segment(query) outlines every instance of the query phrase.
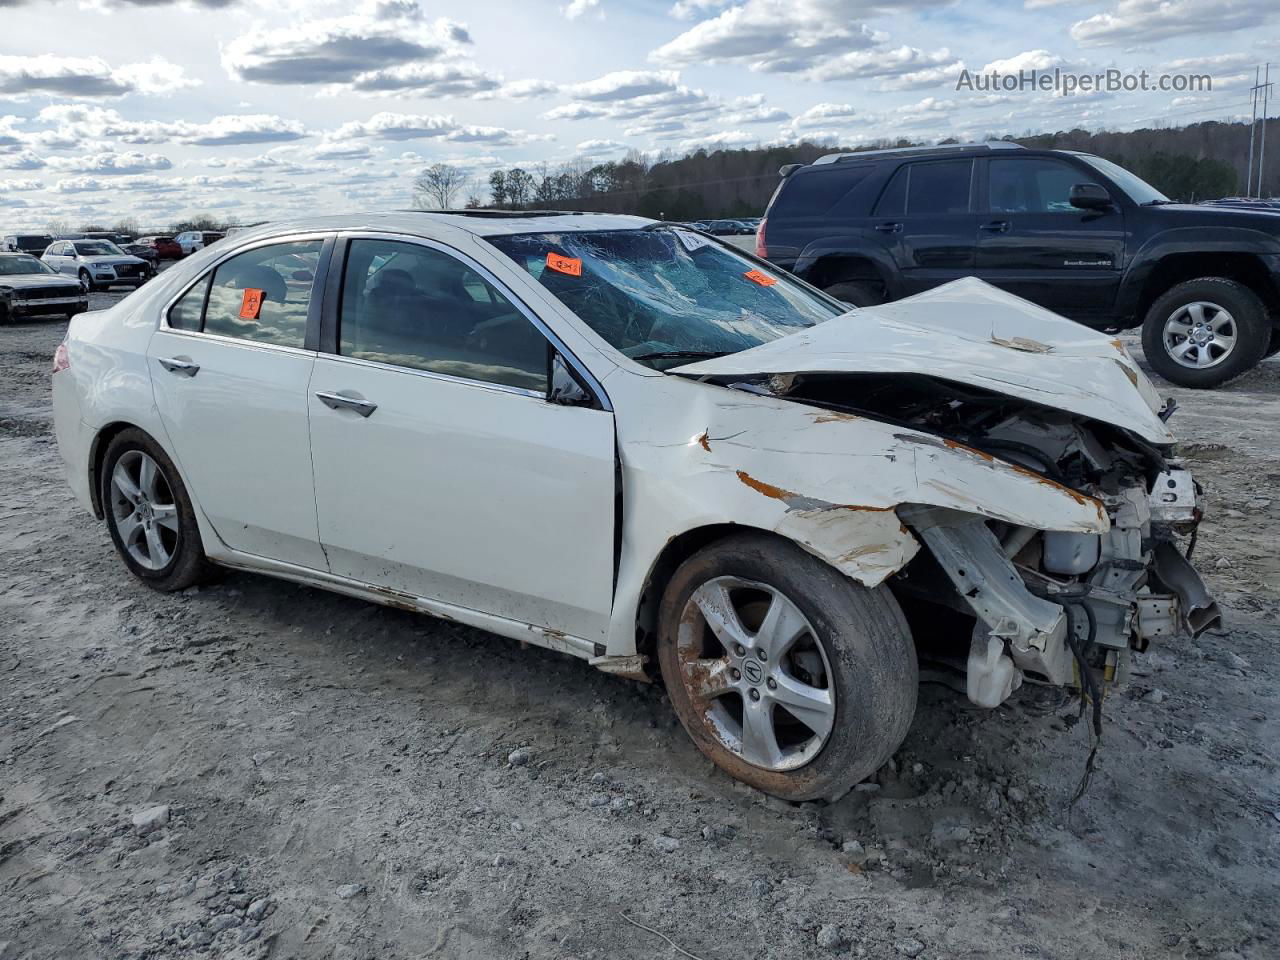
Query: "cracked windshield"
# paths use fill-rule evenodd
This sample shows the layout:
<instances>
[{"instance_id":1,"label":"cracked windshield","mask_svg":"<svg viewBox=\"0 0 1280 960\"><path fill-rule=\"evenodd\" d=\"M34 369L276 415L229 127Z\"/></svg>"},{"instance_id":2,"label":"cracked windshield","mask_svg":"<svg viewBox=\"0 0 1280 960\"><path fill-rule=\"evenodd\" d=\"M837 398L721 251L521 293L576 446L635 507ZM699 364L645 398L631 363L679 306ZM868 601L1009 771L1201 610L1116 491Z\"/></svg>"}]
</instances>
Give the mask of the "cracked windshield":
<instances>
[{"instance_id":1,"label":"cracked windshield","mask_svg":"<svg viewBox=\"0 0 1280 960\"><path fill-rule=\"evenodd\" d=\"M673 228L659 229L527 234L486 238L513 259L603 338L629 357L663 370L705 358L735 353L808 327L845 312L849 308L803 287L779 271L766 270L697 233Z\"/></svg>"}]
</instances>

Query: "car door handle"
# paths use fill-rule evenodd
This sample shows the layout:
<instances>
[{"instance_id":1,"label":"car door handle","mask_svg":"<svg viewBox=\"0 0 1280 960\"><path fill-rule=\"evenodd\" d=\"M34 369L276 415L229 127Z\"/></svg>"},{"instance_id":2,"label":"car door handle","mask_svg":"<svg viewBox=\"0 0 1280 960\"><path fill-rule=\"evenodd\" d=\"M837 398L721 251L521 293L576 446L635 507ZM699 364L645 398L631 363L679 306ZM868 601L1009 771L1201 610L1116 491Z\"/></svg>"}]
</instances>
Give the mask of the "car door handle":
<instances>
[{"instance_id":1,"label":"car door handle","mask_svg":"<svg viewBox=\"0 0 1280 960\"><path fill-rule=\"evenodd\" d=\"M1009 232L1010 224L1008 221L1000 220L1002 221L993 221L982 225L980 229L987 231L1001 233Z\"/></svg>"},{"instance_id":2,"label":"car door handle","mask_svg":"<svg viewBox=\"0 0 1280 960\"><path fill-rule=\"evenodd\" d=\"M888 233L899 233L902 229L902 224L898 222L889 222L875 225L874 229L881 232Z\"/></svg>"},{"instance_id":3,"label":"car door handle","mask_svg":"<svg viewBox=\"0 0 1280 960\"><path fill-rule=\"evenodd\" d=\"M200 366L187 358L182 356L173 358L159 358L158 362L168 372L193 378L200 370Z\"/></svg>"},{"instance_id":4,"label":"car door handle","mask_svg":"<svg viewBox=\"0 0 1280 960\"><path fill-rule=\"evenodd\" d=\"M318 392L314 395L328 407L335 410L345 409L352 410L367 419L377 408L377 404L371 401L336 393Z\"/></svg>"}]
</instances>

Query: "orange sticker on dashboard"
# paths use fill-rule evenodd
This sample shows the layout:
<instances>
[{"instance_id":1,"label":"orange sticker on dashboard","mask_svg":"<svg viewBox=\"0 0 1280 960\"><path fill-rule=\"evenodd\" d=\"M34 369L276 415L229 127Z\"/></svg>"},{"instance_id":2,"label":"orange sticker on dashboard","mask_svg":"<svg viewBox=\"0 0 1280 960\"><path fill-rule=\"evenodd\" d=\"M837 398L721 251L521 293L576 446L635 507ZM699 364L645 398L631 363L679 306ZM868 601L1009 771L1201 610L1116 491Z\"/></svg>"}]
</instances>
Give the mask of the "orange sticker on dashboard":
<instances>
[{"instance_id":1,"label":"orange sticker on dashboard","mask_svg":"<svg viewBox=\"0 0 1280 960\"><path fill-rule=\"evenodd\" d=\"M548 253L546 259L547 267L558 272L573 276L582 276L582 259L568 257L553 253Z\"/></svg>"},{"instance_id":2,"label":"orange sticker on dashboard","mask_svg":"<svg viewBox=\"0 0 1280 960\"><path fill-rule=\"evenodd\" d=\"M753 282L765 287L771 286L777 283L777 279L759 270L752 270L745 273L744 276Z\"/></svg>"},{"instance_id":3,"label":"orange sticker on dashboard","mask_svg":"<svg viewBox=\"0 0 1280 960\"><path fill-rule=\"evenodd\" d=\"M243 292L242 304L239 315L240 319L249 319L254 320L258 319L265 293L263 289L253 288L246 288Z\"/></svg>"}]
</instances>

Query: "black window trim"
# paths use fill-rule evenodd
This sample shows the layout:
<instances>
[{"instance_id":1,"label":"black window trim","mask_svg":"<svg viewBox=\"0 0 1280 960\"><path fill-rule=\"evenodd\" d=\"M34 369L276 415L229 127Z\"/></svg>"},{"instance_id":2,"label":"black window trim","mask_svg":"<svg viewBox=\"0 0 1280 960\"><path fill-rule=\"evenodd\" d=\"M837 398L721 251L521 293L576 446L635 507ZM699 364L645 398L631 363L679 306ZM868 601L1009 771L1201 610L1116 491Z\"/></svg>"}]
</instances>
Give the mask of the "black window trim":
<instances>
[{"instance_id":1,"label":"black window trim","mask_svg":"<svg viewBox=\"0 0 1280 960\"><path fill-rule=\"evenodd\" d=\"M309 232L297 234L288 234L259 239L241 246L220 251L220 256L193 279L182 285L178 293L166 301L160 313L159 330L179 335L200 337L221 342L239 344L260 348L313 354L317 352L322 298L335 235L331 232ZM212 275L222 264L241 254L264 247L312 241L321 241L315 276L312 282L303 346L298 347L218 334L206 333L204 328ZM201 306L199 331L172 327L169 321L172 310L189 292L202 282L208 283Z\"/></svg>"},{"instance_id":2,"label":"black window trim","mask_svg":"<svg viewBox=\"0 0 1280 960\"><path fill-rule=\"evenodd\" d=\"M486 267L459 249L441 241L419 235L386 231L341 231L330 253L328 275L319 327L319 353L337 360L531 397L547 401L550 390L550 352L548 356L548 383L546 391L538 391L417 368L390 364L342 355L338 350L339 317L346 263L351 240L378 240L423 246L452 257L474 271L508 300L546 339L551 350L560 354L592 396L592 408L612 413L613 407L600 382L545 322Z\"/></svg>"}]
</instances>

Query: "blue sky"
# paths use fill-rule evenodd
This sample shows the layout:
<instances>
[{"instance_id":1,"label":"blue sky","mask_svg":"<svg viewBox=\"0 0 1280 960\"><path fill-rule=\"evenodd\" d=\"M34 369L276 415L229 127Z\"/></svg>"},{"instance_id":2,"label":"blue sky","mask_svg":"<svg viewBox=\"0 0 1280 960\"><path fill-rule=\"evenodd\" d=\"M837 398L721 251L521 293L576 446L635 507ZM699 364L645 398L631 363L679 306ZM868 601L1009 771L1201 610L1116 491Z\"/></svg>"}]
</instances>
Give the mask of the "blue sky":
<instances>
[{"instance_id":1,"label":"blue sky","mask_svg":"<svg viewBox=\"0 0 1280 960\"><path fill-rule=\"evenodd\" d=\"M195 213L253 222L307 212L403 207L410 201L412 179L425 165L444 161L463 167L480 183L495 166L600 162L636 149L651 153L808 140L853 144L894 137L979 139L988 135L1083 127L1117 129L1247 116L1254 65L1280 61L1280 27L1273 0L1009 0L970 5L942 0L573 0L443 3L426 0L359 0L342 4L296 0L267 5L238 0L0 0L6 28L0 40L0 229L133 219L156 227ZM960 70L1055 69L1089 73L1109 69L1213 76L1213 92L1097 93L1065 97L1031 91L991 94L955 90Z\"/></svg>"}]
</instances>

